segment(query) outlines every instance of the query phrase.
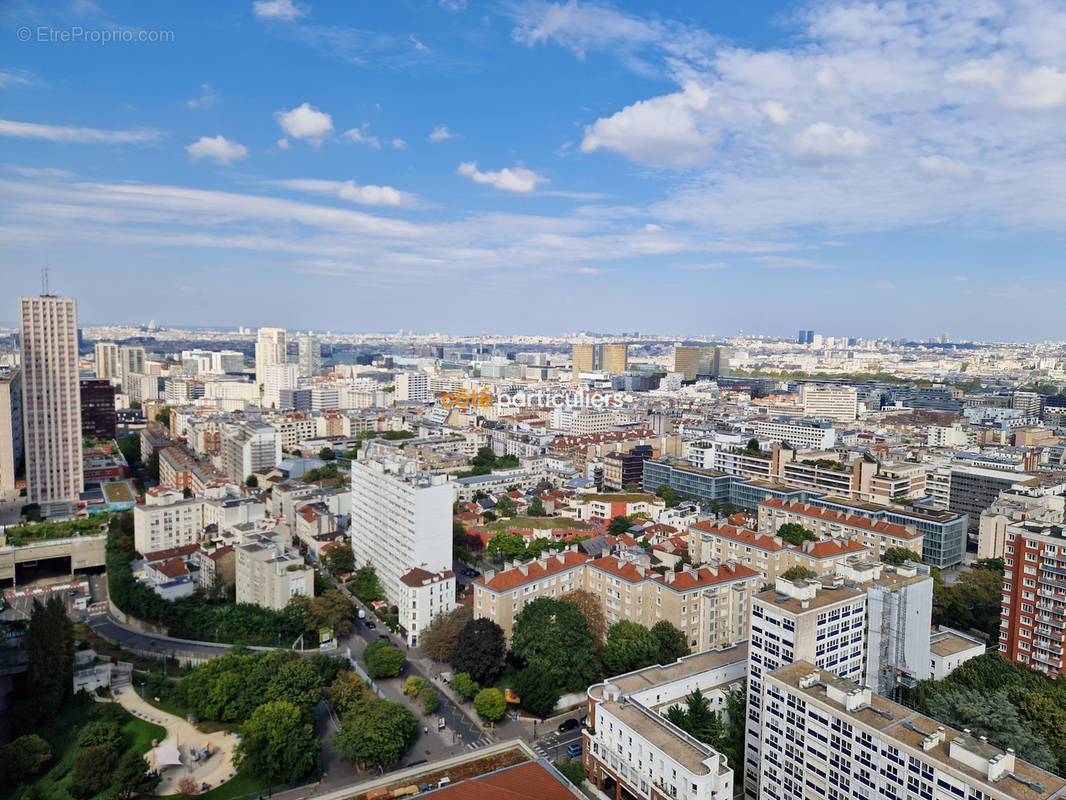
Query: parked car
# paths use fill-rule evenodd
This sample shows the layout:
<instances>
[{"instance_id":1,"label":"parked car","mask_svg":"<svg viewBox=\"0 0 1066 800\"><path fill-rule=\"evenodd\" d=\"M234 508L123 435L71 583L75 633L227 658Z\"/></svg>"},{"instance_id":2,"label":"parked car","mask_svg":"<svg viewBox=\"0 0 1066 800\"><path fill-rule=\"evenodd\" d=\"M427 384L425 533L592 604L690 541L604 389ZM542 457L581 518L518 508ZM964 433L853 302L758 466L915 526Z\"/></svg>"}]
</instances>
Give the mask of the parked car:
<instances>
[{"instance_id":1,"label":"parked car","mask_svg":"<svg viewBox=\"0 0 1066 800\"><path fill-rule=\"evenodd\" d=\"M582 752L582 745L578 743L568 745L567 752L567 757L573 758L581 756Z\"/></svg>"},{"instance_id":2,"label":"parked car","mask_svg":"<svg viewBox=\"0 0 1066 800\"><path fill-rule=\"evenodd\" d=\"M464 568L461 572L461 574L467 577L474 578L481 576L481 572L475 569L471 568Z\"/></svg>"},{"instance_id":3,"label":"parked car","mask_svg":"<svg viewBox=\"0 0 1066 800\"><path fill-rule=\"evenodd\" d=\"M567 719L558 725L558 731L563 732L569 731L578 728L580 723L577 719Z\"/></svg>"},{"instance_id":4,"label":"parked car","mask_svg":"<svg viewBox=\"0 0 1066 800\"><path fill-rule=\"evenodd\" d=\"M376 623L371 619L367 619L366 624L367 628L372 629L372 630L376 628Z\"/></svg>"}]
</instances>

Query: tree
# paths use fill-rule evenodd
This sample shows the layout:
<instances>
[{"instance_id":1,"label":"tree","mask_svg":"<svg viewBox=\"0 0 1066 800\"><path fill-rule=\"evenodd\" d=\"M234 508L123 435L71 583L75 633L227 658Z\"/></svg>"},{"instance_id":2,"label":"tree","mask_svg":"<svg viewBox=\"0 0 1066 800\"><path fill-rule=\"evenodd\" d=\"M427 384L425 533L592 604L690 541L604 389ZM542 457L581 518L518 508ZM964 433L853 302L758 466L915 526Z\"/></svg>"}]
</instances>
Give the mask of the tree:
<instances>
[{"instance_id":1,"label":"tree","mask_svg":"<svg viewBox=\"0 0 1066 800\"><path fill-rule=\"evenodd\" d=\"M719 739L722 733L721 721L717 713L711 710L708 698L698 688L686 696L686 714L691 733L700 740L708 743L712 743Z\"/></svg>"},{"instance_id":2,"label":"tree","mask_svg":"<svg viewBox=\"0 0 1066 800\"><path fill-rule=\"evenodd\" d=\"M579 787L585 781L587 777L584 766L581 760L574 761L568 756L563 762L555 762L555 766L567 779L572 784Z\"/></svg>"},{"instance_id":3,"label":"tree","mask_svg":"<svg viewBox=\"0 0 1066 800\"><path fill-rule=\"evenodd\" d=\"M109 795L109 800L129 800L144 795L151 795L162 779L157 775L151 778L149 766L143 757L137 752L129 749L118 761L111 781L112 789ZM192 794L196 794L196 787L194 782ZM179 793L183 790L179 783Z\"/></svg>"},{"instance_id":4,"label":"tree","mask_svg":"<svg viewBox=\"0 0 1066 800\"><path fill-rule=\"evenodd\" d=\"M252 488L258 488L259 484L259 481L257 476L253 474L249 474L245 480L245 485Z\"/></svg>"},{"instance_id":5,"label":"tree","mask_svg":"<svg viewBox=\"0 0 1066 800\"><path fill-rule=\"evenodd\" d=\"M363 603L369 603L382 599L382 589L374 567L368 564L356 571L351 582L352 591Z\"/></svg>"},{"instance_id":6,"label":"tree","mask_svg":"<svg viewBox=\"0 0 1066 800\"><path fill-rule=\"evenodd\" d=\"M524 537L517 533L498 533L490 539L485 549L486 555L495 558L503 558L507 560L518 560L524 558L527 554L527 547Z\"/></svg>"},{"instance_id":7,"label":"tree","mask_svg":"<svg viewBox=\"0 0 1066 800\"><path fill-rule=\"evenodd\" d=\"M295 704L281 700L274 700L258 706L247 723L242 728L242 737L236 748L235 765L240 769L246 769L259 778L275 782L292 782L319 770L321 744L314 734L313 726Z\"/></svg>"},{"instance_id":8,"label":"tree","mask_svg":"<svg viewBox=\"0 0 1066 800\"><path fill-rule=\"evenodd\" d=\"M97 745L82 750L75 761L72 780L68 788L69 793L80 800L84 800L100 793L110 784L113 770L117 760L116 752L103 746Z\"/></svg>"},{"instance_id":9,"label":"tree","mask_svg":"<svg viewBox=\"0 0 1066 800\"><path fill-rule=\"evenodd\" d=\"M326 549L322 556L322 566L332 575L337 576L353 571L355 565L353 552L349 540L335 545Z\"/></svg>"},{"instance_id":10,"label":"tree","mask_svg":"<svg viewBox=\"0 0 1066 800\"><path fill-rule=\"evenodd\" d=\"M355 617L355 613L351 602L338 590L331 588L314 597L310 605L310 617L309 621L313 630L325 627L331 628L336 636L346 636L351 633Z\"/></svg>"},{"instance_id":11,"label":"tree","mask_svg":"<svg viewBox=\"0 0 1066 800\"><path fill-rule=\"evenodd\" d=\"M797 523L784 523L778 529L778 536L786 542L801 548L804 541L816 541L817 537L813 532Z\"/></svg>"},{"instance_id":12,"label":"tree","mask_svg":"<svg viewBox=\"0 0 1066 800\"><path fill-rule=\"evenodd\" d=\"M753 453L758 453L761 449L759 441L757 438L753 437L748 442L746 446L746 451Z\"/></svg>"},{"instance_id":13,"label":"tree","mask_svg":"<svg viewBox=\"0 0 1066 800\"><path fill-rule=\"evenodd\" d=\"M85 748L99 746L116 753L122 751L125 746L125 741L121 730L116 723L107 721L98 721L87 724L81 731L78 737L78 747Z\"/></svg>"},{"instance_id":14,"label":"tree","mask_svg":"<svg viewBox=\"0 0 1066 800\"><path fill-rule=\"evenodd\" d=\"M439 695L437 691L431 688L427 687L422 690L419 695L422 705L424 714L429 715L437 711L439 704Z\"/></svg>"},{"instance_id":15,"label":"tree","mask_svg":"<svg viewBox=\"0 0 1066 800\"><path fill-rule=\"evenodd\" d=\"M678 494L675 489L667 484L661 484L656 490L655 494L663 500L668 508L672 508L677 506L679 502Z\"/></svg>"},{"instance_id":16,"label":"tree","mask_svg":"<svg viewBox=\"0 0 1066 800\"><path fill-rule=\"evenodd\" d=\"M154 419L164 425L170 427L171 408L168 406L164 406L156 413Z\"/></svg>"},{"instance_id":17,"label":"tree","mask_svg":"<svg viewBox=\"0 0 1066 800\"><path fill-rule=\"evenodd\" d=\"M181 779L178 784L178 796L183 800L187 800L199 793L199 784L189 776Z\"/></svg>"},{"instance_id":18,"label":"tree","mask_svg":"<svg viewBox=\"0 0 1066 800\"><path fill-rule=\"evenodd\" d=\"M666 620L662 620L654 625L651 629L651 633L656 637L661 655L661 663L668 664L690 653L690 649L683 632Z\"/></svg>"},{"instance_id":19,"label":"tree","mask_svg":"<svg viewBox=\"0 0 1066 800\"><path fill-rule=\"evenodd\" d=\"M375 768L383 768L397 763L414 740L418 731L418 720L412 712L402 705L379 698L372 701L362 713L347 713L342 719L339 730L334 734L332 741L336 749L349 760Z\"/></svg>"},{"instance_id":20,"label":"tree","mask_svg":"<svg viewBox=\"0 0 1066 800\"><path fill-rule=\"evenodd\" d=\"M537 497L533 497L528 506L528 515L531 517L543 517L547 515L542 499L538 496Z\"/></svg>"},{"instance_id":21,"label":"tree","mask_svg":"<svg viewBox=\"0 0 1066 800\"><path fill-rule=\"evenodd\" d=\"M140 462L140 435L137 433L131 433L119 439L117 443L120 451L128 464L132 466Z\"/></svg>"},{"instance_id":22,"label":"tree","mask_svg":"<svg viewBox=\"0 0 1066 800\"><path fill-rule=\"evenodd\" d=\"M336 456L334 452L331 448L327 447L323 447L318 454L318 459L325 461L330 461L335 460Z\"/></svg>"},{"instance_id":23,"label":"tree","mask_svg":"<svg viewBox=\"0 0 1066 800\"><path fill-rule=\"evenodd\" d=\"M895 566L899 566L908 561L912 561L920 564L922 560L920 555L909 549L901 547L890 547L885 550L880 559L885 564Z\"/></svg>"},{"instance_id":24,"label":"tree","mask_svg":"<svg viewBox=\"0 0 1066 800\"><path fill-rule=\"evenodd\" d=\"M780 577L784 578L790 581L805 580L815 579L818 576L816 572L806 567L800 566L794 566L783 572Z\"/></svg>"},{"instance_id":25,"label":"tree","mask_svg":"<svg viewBox=\"0 0 1066 800\"><path fill-rule=\"evenodd\" d=\"M560 600L571 603L579 609L585 617L595 640L597 647L603 647L606 641L607 627L601 599L596 595L589 591L581 589L577 589L560 596Z\"/></svg>"},{"instance_id":26,"label":"tree","mask_svg":"<svg viewBox=\"0 0 1066 800\"><path fill-rule=\"evenodd\" d=\"M648 628L625 619L614 624L608 629L606 646L603 651L603 661L605 670L611 675L619 675L657 663L659 659L659 643L657 638Z\"/></svg>"},{"instance_id":27,"label":"tree","mask_svg":"<svg viewBox=\"0 0 1066 800\"><path fill-rule=\"evenodd\" d=\"M462 697L466 700L470 700L477 694L480 689L480 685L470 677L469 673L458 673L453 676L450 682L451 687Z\"/></svg>"},{"instance_id":28,"label":"tree","mask_svg":"<svg viewBox=\"0 0 1066 800\"><path fill-rule=\"evenodd\" d=\"M518 672L515 678L513 689L520 698L522 708L543 719L552 713L561 696L559 688L554 682L550 673L539 664L533 664Z\"/></svg>"},{"instance_id":29,"label":"tree","mask_svg":"<svg viewBox=\"0 0 1066 800\"><path fill-rule=\"evenodd\" d=\"M13 786L28 782L40 774L52 759L52 747L37 734L27 734L17 738L0 749L0 763L8 783Z\"/></svg>"},{"instance_id":30,"label":"tree","mask_svg":"<svg viewBox=\"0 0 1066 800\"><path fill-rule=\"evenodd\" d=\"M354 671L344 670L338 674L327 691L327 700L338 716L342 716L349 712L362 712L376 696L365 682Z\"/></svg>"},{"instance_id":31,"label":"tree","mask_svg":"<svg viewBox=\"0 0 1066 800\"><path fill-rule=\"evenodd\" d=\"M418 696L427 686L427 681L423 678L419 676L410 676L404 683L402 690L404 694L413 697Z\"/></svg>"},{"instance_id":32,"label":"tree","mask_svg":"<svg viewBox=\"0 0 1066 800\"><path fill-rule=\"evenodd\" d=\"M497 501L494 509L498 517L499 516L511 518L517 514L517 507L514 501L508 495L502 495Z\"/></svg>"},{"instance_id":33,"label":"tree","mask_svg":"<svg viewBox=\"0 0 1066 800\"><path fill-rule=\"evenodd\" d=\"M193 493L192 489L187 486L183 488L182 493L184 499L188 499L192 497Z\"/></svg>"},{"instance_id":34,"label":"tree","mask_svg":"<svg viewBox=\"0 0 1066 800\"><path fill-rule=\"evenodd\" d=\"M528 666L539 662L563 692L581 690L598 681L601 675L598 649L586 618L574 604L547 597L540 597L524 607L515 618L512 636L512 651Z\"/></svg>"},{"instance_id":35,"label":"tree","mask_svg":"<svg viewBox=\"0 0 1066 800\"><path fill-rule=\"evenodd\" d=\"M403 650L392 645L387 640L377 639L364 649L364 659L366 663L367 673L372 679L388 678L398 676L402 670L405 660L405 654Z\"/></svg>"},{"instance_id":36,"label":"tree","mask_svg":"<svg viewBox=\"0 0 1066 800\"><path fill-rule=\"evenodd\" d=\"M628 517L620 515L612 518L608 525L608 532L610 535L617 536L628 533L632 523Z\"/></svg>"},{"instance_id":37,"label":"tree","mask_svg":"<svg viewBox=\"0 0 1066 800\"><path fill-rule=\"evenodd\" d=\"M36 707L46 720L53 718L63 704L72 694L74 651L73 625L68 616L63 601L55 594L43 605L35 598L25 638L29 661L29 680Z\"/></svg>"},{"instance_id":38,"label":"tree","mask_svg":"<svg viewBox=\"0 0 1066 800\"><path fill-rule=\"evenodd\" d=\"M472 619L472 612L470 606L459 606L448 612L436 615L421 636L423 648L430 658L441 663L448 663L460 633L468 622Z\"/></svg>"},{"instance_id":39,"label":"tree","mask_svg":"<svg viewBox=\"0 0 1066 800\"><path fill-rule=\"evenodd\" d=\"M492 683L502 667L506 651L506 639L502 628L492 620L485 618L478 618L467 623L459 634L451 655L450 664L457 673L467 673L473 680L482 685Z\"/></svg>"},{"instance_id":40,"label":"tree","mask_svg":"<svg viewBox=\"0 0 1066 800\"><path fill-rule=\"evenodd\" d=\"M475 709L480 716L490 722L498 721L506 711L507 704L502 692L496 688L484 688L475 696L474 703Z\"/></svg>"},{"instance_id":41,"label":"tree","mask_svg":"<svg viewBox=\"0 0 1066 800\"><path fill-rule=\"evenodd\" d=\"M952 585L940 583L934 585L932 612L932 623L946 625L964 630L974 628L980 630L992 641L998 639L1002 592L1002 575L993 569L974 569L962 570L956 583Z\"/></svg>"},{"instance_id":42,"label":"tree","mask_svg":"<svg viewBox=\"0 0 1066 800\"><path fill-rule=\"evenodd\" d=\"M263 699L268 701L279 700L290 703L310 715L319 701L321 693L321 679L314 665L307 658L290 658L278 668L263 692Z\"/></svg>"},{"instance_id":43,"label":"tree","mask_svg":"<svg viewBox=\"0 0 1066 800\"><path fill-rule=\"evenodd\" d=\"M159 480L160 475L159 470L159 449L155 448L151 453L145 463L145 469L148 475L155 480Z\"/></svg>"}]
</instances>

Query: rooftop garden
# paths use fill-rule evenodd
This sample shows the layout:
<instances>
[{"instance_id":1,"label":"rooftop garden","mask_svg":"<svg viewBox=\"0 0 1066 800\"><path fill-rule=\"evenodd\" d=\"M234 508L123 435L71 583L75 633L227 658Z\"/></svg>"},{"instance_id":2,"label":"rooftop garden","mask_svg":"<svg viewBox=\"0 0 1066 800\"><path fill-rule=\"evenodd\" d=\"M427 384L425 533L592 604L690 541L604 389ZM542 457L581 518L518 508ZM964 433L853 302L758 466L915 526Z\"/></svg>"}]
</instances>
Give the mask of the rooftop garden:
<instances>
[{"instance_id":1,"label":"rooftop garden","mask_svg":"<svg viewBox=\"0 0 1066 800\"><path fill-rule=\"evenodd\" d=\"M56 522L39 522L24 524L17 527L9 528L6 532L8 544L18 547L51 540L63 539L78 536L100 535L106 532L108 519L107 514L94 516L90 519L79 519Z\"/></svg>"}]
</instances>

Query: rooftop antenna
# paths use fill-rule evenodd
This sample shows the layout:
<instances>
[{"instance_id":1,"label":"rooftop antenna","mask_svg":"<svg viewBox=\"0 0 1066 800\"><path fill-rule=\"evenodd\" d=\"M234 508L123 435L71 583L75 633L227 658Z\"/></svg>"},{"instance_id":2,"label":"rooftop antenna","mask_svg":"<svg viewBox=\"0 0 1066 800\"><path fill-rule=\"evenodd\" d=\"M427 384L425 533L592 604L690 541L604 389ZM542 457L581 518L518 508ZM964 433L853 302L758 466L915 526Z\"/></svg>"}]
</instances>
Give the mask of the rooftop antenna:
<instances>
[{"instance_id":1,"label":"rooftop antenna","mask_svg":"<svg viewBox=\"0 0 1066 800\"><path fill-rule=\"evenodd\" d=\"M49 270L48 266L44 266L41 271L42 289L42 296L50 296L49 287Z\"/></svg>"}]
</instances>

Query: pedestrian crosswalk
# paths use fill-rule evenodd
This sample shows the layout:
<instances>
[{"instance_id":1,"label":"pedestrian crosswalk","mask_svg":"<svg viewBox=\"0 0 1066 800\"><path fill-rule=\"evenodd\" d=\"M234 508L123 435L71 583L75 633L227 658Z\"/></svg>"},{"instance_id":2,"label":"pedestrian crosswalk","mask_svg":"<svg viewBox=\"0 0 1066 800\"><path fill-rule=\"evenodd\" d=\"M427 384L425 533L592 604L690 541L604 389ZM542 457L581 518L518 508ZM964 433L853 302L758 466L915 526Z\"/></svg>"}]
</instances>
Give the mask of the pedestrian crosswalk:
<instances>
[{"instance_id":1,"label":"pedestrian crosswalk","mask_svg":"<svg viewBox=\"0 0 1066 800\"><path fill-rule=\"evenodd\" d=\"M487 734L484 734L474 742L466 743L466 749L473 750L480 748L493 743L492 737Z\"/></svg>"}]
</instances>

